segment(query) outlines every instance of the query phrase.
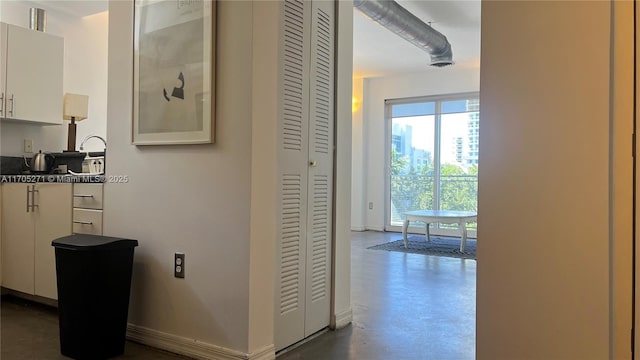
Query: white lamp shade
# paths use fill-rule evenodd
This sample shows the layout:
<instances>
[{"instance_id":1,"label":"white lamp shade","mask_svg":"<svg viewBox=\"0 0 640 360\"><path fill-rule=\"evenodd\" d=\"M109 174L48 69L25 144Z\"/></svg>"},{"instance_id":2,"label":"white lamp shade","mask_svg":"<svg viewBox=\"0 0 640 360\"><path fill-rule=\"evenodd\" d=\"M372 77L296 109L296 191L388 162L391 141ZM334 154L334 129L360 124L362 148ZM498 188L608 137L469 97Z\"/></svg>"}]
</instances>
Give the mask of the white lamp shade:
<instances>
[{"instance_id":1,"label":"white lamp shade","mask_svg":"<svg viewBox=\"0 0 640 360\"><path fill-rule=\"evenodd\" d=\"M63 103L63 120L72 120L73 117L75 121L80 121L86 119L88 115L88 101L89 97L86 95L82 95L69 93L65 93Z\"/></svg>"}]
</instances>

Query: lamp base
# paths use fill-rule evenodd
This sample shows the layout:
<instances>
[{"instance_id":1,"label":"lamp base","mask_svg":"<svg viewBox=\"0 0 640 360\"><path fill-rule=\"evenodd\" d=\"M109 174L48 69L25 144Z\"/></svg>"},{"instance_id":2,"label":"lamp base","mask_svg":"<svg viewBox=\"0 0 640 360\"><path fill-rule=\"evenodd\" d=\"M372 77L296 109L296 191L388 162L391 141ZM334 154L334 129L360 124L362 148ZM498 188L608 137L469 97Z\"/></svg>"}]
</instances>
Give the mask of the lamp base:
<instances>
[{"instance_id":1,"label":"lamp base","mask_svg":"<svg viewBox=\"0 0 640 360\"><path fill-rule=\"evenodd\" d=\"M68 126L68 135L67 150L64 151L66 152L75 152L76 136L76 126L75 119L72 117L71 121Z\"/></svg>"}]
</instances>

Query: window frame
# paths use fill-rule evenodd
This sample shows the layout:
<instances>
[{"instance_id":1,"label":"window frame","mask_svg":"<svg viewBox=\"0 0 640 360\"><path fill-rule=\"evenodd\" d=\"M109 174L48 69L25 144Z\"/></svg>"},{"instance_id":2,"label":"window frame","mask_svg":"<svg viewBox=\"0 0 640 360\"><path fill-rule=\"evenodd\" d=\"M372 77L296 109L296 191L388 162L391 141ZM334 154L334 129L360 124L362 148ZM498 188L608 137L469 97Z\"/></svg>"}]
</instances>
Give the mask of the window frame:
<instances>
[{"instance_id":1,"label":"window frame","mask_svg":"<svg viewBox=\"0 0 640 360\"><path fill-rule=\"evenodd\" d=\"M440 208L440 167L441 155L440 157L442 111L441 106L442 102L461 100L479 100L479 92L464 92L460 93L426 96L389 99L384 100L385 112L385 178L384 185L385 189L384 230L392 232L402 232L402 226L394 225L391 224L391 154L393 137L392 130L392 109L393 105L398 105L425 102L435 102L434 127L434 203L434 207ZM431 228L429 233L433 235L450 236L460 236L459 231L454 229L442 229L438 227ZM425 230L424 226L410 226L407 232L421 234L425 234ZM473 238L477 237L476 230L468 230L468 237Z\"/></svg>"}]
</instances>

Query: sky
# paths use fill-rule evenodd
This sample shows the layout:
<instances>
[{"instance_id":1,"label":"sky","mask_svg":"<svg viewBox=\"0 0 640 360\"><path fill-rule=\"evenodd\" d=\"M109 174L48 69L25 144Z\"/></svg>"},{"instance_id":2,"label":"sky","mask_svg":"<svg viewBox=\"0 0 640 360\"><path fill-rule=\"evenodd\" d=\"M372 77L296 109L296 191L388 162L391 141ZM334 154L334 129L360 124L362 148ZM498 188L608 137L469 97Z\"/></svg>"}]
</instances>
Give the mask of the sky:
<instances>
[{"instance_id":1,"label":"sky","mask_svg":"<svg viewBox=\"0 0 640 360\"><path fill-rule=\"evenodd\" d=\"M441 163L456 163L455 156L455 138L460 137L464 139L468 139L468 127L469 113L455 113L451 114L442 114L441 127ZM405 127L409 124L412 128L412 147L426 150L434 154L434 122L435 116L430 115L426 116L414 116L394 118L392 123ZM466 140L463 146L467 146Z\"/></svg>"}]
</instances>

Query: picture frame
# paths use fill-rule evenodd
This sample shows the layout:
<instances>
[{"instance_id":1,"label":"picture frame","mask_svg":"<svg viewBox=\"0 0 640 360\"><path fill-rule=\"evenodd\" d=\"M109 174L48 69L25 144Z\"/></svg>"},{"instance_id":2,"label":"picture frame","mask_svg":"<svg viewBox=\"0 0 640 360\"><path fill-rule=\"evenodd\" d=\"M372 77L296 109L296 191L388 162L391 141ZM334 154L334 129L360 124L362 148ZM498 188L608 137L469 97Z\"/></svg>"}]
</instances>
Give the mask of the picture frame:
<instances>
[{"instance_id":1,"label":"picture frame","mask_svg":"<svg viewBox=\"0 0 640 360\"><path fill-rule=\"evenodd\" d=\"M215 71L216 27L216 0L134 0L134 38L133 101L132 140L133 145L155 145L208 144L214 142L215 116Z\"/></svg>"}]
</instances>

